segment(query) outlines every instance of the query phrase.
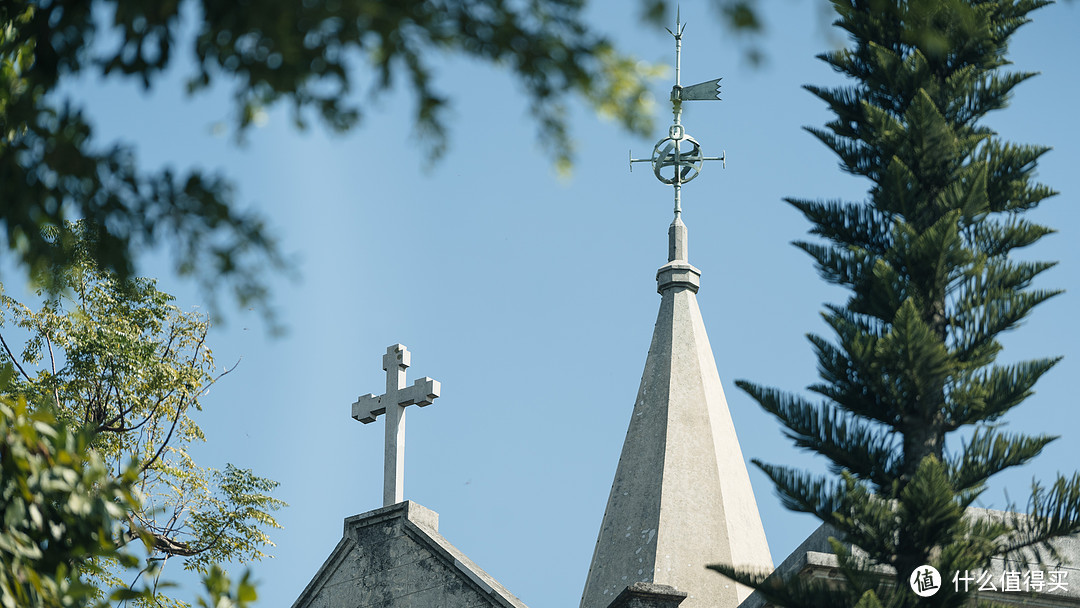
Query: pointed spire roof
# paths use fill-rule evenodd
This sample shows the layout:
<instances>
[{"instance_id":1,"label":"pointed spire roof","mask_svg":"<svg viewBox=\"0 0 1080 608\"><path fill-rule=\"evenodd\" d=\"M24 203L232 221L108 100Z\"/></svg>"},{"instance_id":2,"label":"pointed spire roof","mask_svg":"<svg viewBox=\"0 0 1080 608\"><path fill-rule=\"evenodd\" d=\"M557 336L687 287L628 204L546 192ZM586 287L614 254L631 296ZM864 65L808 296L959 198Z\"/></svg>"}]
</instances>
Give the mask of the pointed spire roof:
<instances>
[{"instance_id":1,"label":"pointed spire roof","mask_svg":"<svg viewBox=\"0 0 1080 608\"><path fill-rule=\"evenodd\" d=\"M669 262L656 273L661 303L648 356L584 590L581 608L605 608L629 585L639 582L669 585L689 595L679 608L734 608L752 592L705 568L708 563L729 563L772 571L772 562L750 481L696 298L701 272L687 261L687 229L678 213L669 228Z\"/></svg>"},{"instance_id":2,"label":"pointed spire roof","mask_svg":"<svg viewBox=\"0 0 1080 608\"><path fill-rule=\"evenodd\" d=\"M677 20L674 36L676 45L676 81L671 93L674 120L667 137L655 145L651 159L630 159L630 163L650 162L656 177L674 190L674 219L669 228L668 263L656 272L661 303L648 356L582 597L581 608L606 608L630 585L641 583L670 586L688 595L679 608L736 608L752 591L706 569L707 564L722 563L772 572L772 562L750 481L696 297L700 283L700 271L689 263L687 229L681 218L681 187L699 175L704 161L725 159L705 156L696 140L687 134L681 122L682 102L718 100L719 78L685 88L680 85L682 26Z\"/></svg>"}]
</instances>

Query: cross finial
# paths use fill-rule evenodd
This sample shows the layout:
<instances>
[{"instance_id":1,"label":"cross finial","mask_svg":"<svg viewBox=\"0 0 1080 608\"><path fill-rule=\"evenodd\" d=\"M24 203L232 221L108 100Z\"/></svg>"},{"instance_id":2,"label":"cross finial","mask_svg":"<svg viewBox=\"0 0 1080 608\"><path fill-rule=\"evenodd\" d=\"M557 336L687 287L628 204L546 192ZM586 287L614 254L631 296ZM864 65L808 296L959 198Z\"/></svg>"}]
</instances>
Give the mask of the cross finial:
<instances>
[{"instance_id":1,"label":"cross finial","mask_svg":"<svg viewBox=\"0 0 1080 608\"><path fill-rule=\"evenodd\" d=\"M675 70L675 84L672 89L670 97L673 105L674 120L667 137L658 142L654 148L651 158L641 159L630 158L631 168L635 162L651 162L655 175L662 183L674 186L674 207L675 221L679 220L681 213L681 185L694 179L700 172L704 161L711 160L725 161L725 154L718 157L705 157L698 142L687 133L681 122L683 101L702 100L719 100L720 78L685 87L681 87L681 54L682 36L686 26L681 21L681 13L677 10L676 30L665 29L674 36L676 47Z\"/></svg>"},{"instance_id":2,"label":"cross finial","mask_svg":"<svg viewBox=\"0 0 1080 608\"><path fill-rule=\"evenodd\" d=\"M388 347L383 359L383 368L386 372L386 393L380 396L369 394L361 396L352 405L352 417L365 424L374 422L379 415L385 414L386 427L384 461L384 488L383 495L384 507L403 501L405 407L412 404L422 407L431 404L440 394L441 386L438 381L425 377L415 381L412 386L406 387L406 369L411 365L411 354L404 345L396 344Z\"/></svg>"}]
</instances>

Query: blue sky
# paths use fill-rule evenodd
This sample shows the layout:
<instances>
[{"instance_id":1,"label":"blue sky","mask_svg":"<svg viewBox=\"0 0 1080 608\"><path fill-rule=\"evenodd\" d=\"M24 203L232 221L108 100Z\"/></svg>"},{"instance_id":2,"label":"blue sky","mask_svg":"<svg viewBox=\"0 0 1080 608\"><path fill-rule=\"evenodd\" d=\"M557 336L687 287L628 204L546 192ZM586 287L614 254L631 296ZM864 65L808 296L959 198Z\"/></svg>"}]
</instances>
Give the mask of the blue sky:
<instances>
[{"instance_id":1,"label":"blue sky","mask_svg":"<svg viewBox=\"0 0 1080 608\"><path fill-rule=\"evenodd\" d=\"M88 107L101 143L117 139L133 143L145 165L217 169L236 180L239 200L265 213L286 251L298 261L299 279L275 281L274 303L289 333L271 338L255 312L229 310L209 339L219 365L241 364L205 397L200 419L209 441L196 450L200 462L223 467L227 461L282 482L278 495L292 506L280 512L274 559L255 565L263 606L290 605L340 538L343 518L381 506L383 424L361 425L348 415L356 396L384 389L381 356L389 344L404 343L413 352L409 379L428 375L442 382L442 396L432 407L408 411L405 496L440 513L442 534L533 608L577 606L642 371L657 310L654 271L664 263L672 194L642 164L627 172L627 150L644 157L666 132L671 76L655 83L657 122L654 136L635 138L577 105L570 112L578 149L572 178L558 178L548 155L538 148L522 91L502 69L451 57L439 57L436 86L452 98L449 152L439 163L425 170L424 149L411 129L411 100L401 87L371 103L361 128L343 137L317 127L298 134L284 111L275 110L242 148L212 129L227 113L225 88L191 99L182 96L183 69L170 75L148 96L131 84L82 80L68 90ZM838 83L838 77L813 55L841 42L821 4L804 0L767 1L766 65L751 68L706 2L684 2L683 83L723 77L723 102L688 104L683 123L710 156L726 150L727 169L713 163L683 191L684 217L690 232L690 261L703 271L700 304L745 457L822 468L783 438L778 425L733 385L741 378L797 390L817 379L806 332L823 332L822 303L842 301L845 294L818 279L809 259L788 243L805 237L808 225L782 197L861 199L867 184L840 171L833 155L801 127L823 125L831 116L801 85ZM1005 420L1013 430L1062 434L1033 465L1003 476L981 500L989 508L1024 500L1031 478L1077 469L1080 417L1071 383L1080 373L1078 210L1080 135L1076 57L1080 57L1080 6L1068 2L1043 9L1015 36L1011 57L1019 69L1043 72L1019 88L1011 106L987 121L1009 140L1054 146L1040 165L1039 179L1062 192L1032 216L1060 231L1032 249L1030 256L1062 262L1037 284L1066 290L1005 340L1004 362L1053 354L1067 358L1038 385L1038 394ZM641 23L625 2L592 2L589 20L629 51L651 62L673 63L673 43L666 31ZM817 524L814 519L784 511L763 474L750 470L774 561L780 562ZM192 286L169 275L159 256L148 258L141 272L157 275L183 308L206 306Z\"/></svg>"}]
</instances>

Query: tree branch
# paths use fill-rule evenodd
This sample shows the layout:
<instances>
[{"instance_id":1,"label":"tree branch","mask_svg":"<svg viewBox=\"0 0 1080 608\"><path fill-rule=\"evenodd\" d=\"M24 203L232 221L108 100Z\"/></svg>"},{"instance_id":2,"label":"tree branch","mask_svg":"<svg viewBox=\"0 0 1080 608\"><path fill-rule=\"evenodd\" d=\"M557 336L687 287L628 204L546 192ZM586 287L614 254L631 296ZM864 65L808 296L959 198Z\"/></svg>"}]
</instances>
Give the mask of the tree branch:
<instances>
[{"instance_id":1,"label":"tree branch","mask_svg":"<svg viewBox=\"0 0 1080 608\"><path fill-rule=\"evenodd\" d=\"M124 427L123 425L116 427L110 425L122 419L124 415L133 411L136 405L133 405L129 408L120 411L119 413L108 420L101 423L96 429L97 432L103 432L107 431L120 433L138 429L144 425L152 418L163 401L176 391L171 391L158 399L145 418L138 425Z\"/></svg>"},{"instance_id":2,"label":"tree branch","mask_svg":"<svg viewBox=\"0 0 1080 608\"><path fill-rule=\"evenodd\" d=\"M17 368L23 377L30 383L31 379L22 367L18 360L16 359L6 341L3 337L2 333L0 333L0 342L7 353L9 357Z\"/></svg>"},{"instance_id":3,"label":"tree branch","mask_svg":"<svg viewBox=\"0 0 1080 608\"><path fill-rule=\"evenodd\" d=\"M177 403L176 413L167 435L152 458L140 466L140 474L146 471L160 456L168 445L179 419L185 408L183 405L184 399L182 395L178 404Z\"/></svg>"},{"instance_id":4,"label":"tree branch","mask_svg":"<svg viewBox=\"0 0 1080 608\"><path fill-rule=\"evenodd\" d=\"M48 332L43 332L44 334L49 353L53 387L52 387L55 404L58 411L61 407L61 404L57 386L56 385L56 372L55 357L51 342L51 339Z\"/></svg>"}]
</instances>

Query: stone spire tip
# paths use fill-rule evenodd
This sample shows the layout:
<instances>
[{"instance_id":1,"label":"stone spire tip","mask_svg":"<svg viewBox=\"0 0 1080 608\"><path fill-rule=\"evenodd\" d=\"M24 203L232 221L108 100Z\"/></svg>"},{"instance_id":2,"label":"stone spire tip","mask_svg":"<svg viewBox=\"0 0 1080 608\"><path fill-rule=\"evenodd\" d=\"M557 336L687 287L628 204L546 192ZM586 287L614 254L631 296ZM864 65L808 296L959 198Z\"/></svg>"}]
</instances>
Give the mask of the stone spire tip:
<instances>
[{"instance_id":1,"label":"stone spire tip","mask_svg":"<svg viewBox=\"0 0 1080 608\"><path fill-rule=\"evenodd\" d=\"M669 241L668 256L668 263L659 269L657 273L658 292L662 294L668 289L677 288L684 288L696 293L700 285L700 271L688 262L688 237L687 228L681 218L681 214L677 213L668 230Z\"/></svg>"},{"instance_id":2,"label":"stone spire tip","mask_svg":"<svg viewBox=\"0 0 1080 608\"><path fill-rule=\"evenodd\" d=\"M676 212L673 220L669 227L668 233L669 239L668 258L668 262L673 262L677 261L688 262L688 235L686 226L682 220L681 213Z\"/></svg>"}]
</instances>

